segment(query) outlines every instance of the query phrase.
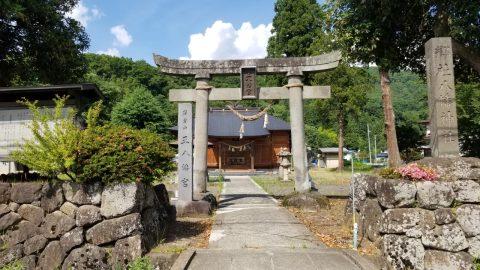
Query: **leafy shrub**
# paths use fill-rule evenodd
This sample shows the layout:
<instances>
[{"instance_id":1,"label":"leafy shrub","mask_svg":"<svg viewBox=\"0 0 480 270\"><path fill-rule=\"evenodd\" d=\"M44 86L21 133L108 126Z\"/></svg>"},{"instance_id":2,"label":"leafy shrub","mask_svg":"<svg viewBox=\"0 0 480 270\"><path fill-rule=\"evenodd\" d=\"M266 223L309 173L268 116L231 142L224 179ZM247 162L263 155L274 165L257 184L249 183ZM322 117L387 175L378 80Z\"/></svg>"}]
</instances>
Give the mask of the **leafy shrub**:
<instances>
[{"instance_id":1,"label":"leafy shrub","mask_svg":"<svg viewBox=\"0 0 480 270\"><path fill-rule=\"evenodd\" d=\"M32 114L32 120L28 125L33 135L32 139L25 140L20 149L12 152L11 156L15 161L28 167L36 171L43 176L53 177L57 177L61 174L66 175L69 179L73 179L71 168L72 168L75 162L75 149L78 144L80 136L80 130L76 127L74 119L76 112L72 109L65 109L66 101L68 97L57 97L53 100L56 106L52 109L48 108L41 108L37 106L37 101L31 102L25 99L18 102L28 107Z\"/></svg>"},{"instance_id":2,"label":"leafy shrub","mask_svg":"<svg viewBox=\"0 0 480 270\"><path fill-rule=\"evenodd\" d=\"M21 101L32 111L33 119L30 128L34 136L33 139L27 141L18 151L14 151L12 155L14 160L36 171L41 175L66 180L62 175L68 175L68 179L80 182L99 181L106 183L119 182L141 182L150 183L154 180L161 180L166 174L174 169L174 165L171 160L175 156L168 144L163 141L159 135L145 130L136 130L132 128L112 125L97 126L101 111L101 102L93 106L86 112L86 129L80 130L74 123L75 111L64 109L67 97L56 97L54 110L38 108L36 102Z\"/></svg>"},{"instance_id":3,"label":"leafy shrub","mask_svg":"<svg viewBox=\"0 0 480 270\"><path fill-rule=\"evenodd\" d=\"M154 270L154 268L149 258L147 257L140 257L131 262L127 265L127 270Z\"/></svg>"},{"instance_id":4,"label":"leafy shrub","mask_svg":"<svg viewBox=\"0 0 480 270\"><path fill-rule=\"evenodd\" d=\"M358 172L363 171L369 171L373 169L373 167L372 166L356 160L355 159L353 164L354 168L354 171ZM351 169L351 161L347 160L344 160L344 170L350 171ZM335 168L331 171L336 171L337 169Z\"/></svg>"},{"instance_id":5,"label":"leafy shrub","mask_svg":"<svg viewBox=\"0 0 480 270\"><path fill-rule=\"evenodd\" d=\"M480 258L474 258L473 261L473 269L476 270L480 270Z\"/></svg>"},{"instance_id":6,"label":"leafy shrub","mask_svg":"<svg viewBox=\"0 0 480 270\"><path fill-rule=\"evenodd\" d=\"M399 173L393 168L385 167L387 168L383 168L377 173L382 177L388 179L397 179L402 177L403 176Z\"/></svg>"},{"instance_id":7,"label":"leafy shrub","mask_svg":"<svg viewBox=\"0 0 480 270\"><path fill-rule=\"evenodd\" d=\"M437 179L438 175L434 169L419 165L415 163L411 163L403 167L397 169L394 171L400 174L405 178L416 181L420 180L429 181L433 181Z\"/></svg>"},{"instance_id":8,"label":"leafy shrub","mask_svg":"<svg viewBox=\"0 0 480 270\"><path fill-rule=\"evenodd\" d=\"M114 182L140 182L151 183L152 181L160 179L175 168L172 161L174 154L168 144L162 140L160 136L154 133L144 130L137 130L123 126L106 125L87 129L83 132L81 138L77 151L77 180L81 182L90 181L101 181L107 184Z\"/></svg>"}]
</instances>

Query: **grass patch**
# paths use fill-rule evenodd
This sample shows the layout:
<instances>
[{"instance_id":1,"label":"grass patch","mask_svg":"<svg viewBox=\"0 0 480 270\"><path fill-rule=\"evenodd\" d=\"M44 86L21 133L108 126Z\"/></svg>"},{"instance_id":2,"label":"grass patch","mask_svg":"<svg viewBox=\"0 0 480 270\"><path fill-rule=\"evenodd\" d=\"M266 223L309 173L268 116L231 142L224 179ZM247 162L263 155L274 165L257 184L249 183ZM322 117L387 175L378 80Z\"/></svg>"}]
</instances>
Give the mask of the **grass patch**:
<instances>
[{"instance_id":1,"label":"grass patch","mask_svg":"<svg viewBox=\"0 0 480 270\"><path fill-rule=\"evenodd\" d=\"M349 185L351 180L351 172L346 170L339 172L334 169L318 168L314 168L309 170L311 176L317 187L321 187L323 185ZM275 196L284 196L294 192L295 183L293 180L286 182L282 181L275 176L269 175L253 176L252 175L252 179L265 190L268 194Z\"/></svg>"},{"instance_id":2,"label":"grass patch","mask_svg":"<svg viewBox=\"0 0 480 270\"><path fill-rule=\"evenodd\" d=\"M216 176L209 176L208 179L208 183L223 182L225 182L225 177L223 175L220 175Z\"/></svg>"},{"instance_id":3,"label":"grass patch","mask_svg":"<svg viewBox=\"0 0 480 270\"><path fill-rule=\"evenodd\" d=\"M480 270L480 258L474 258L473 265L474 263L474 269L476 270Z\"/></svg>"},{"instance_id":4,"label":"grass patch","mask_svg":"<svg viewBox=\"0 0 480 270\"><path fill-rule=\"evenodd\" d=\"M207 190L211 192L217 199L218 202L218 200L220 195L223 189L224 183L225 182L207 182Z\"/></svg>"},{"instance_id":5,"label":"grass patch","mask_svg":"<svg viewBox=\"0 0 480 270\"><path fill-rule=\"evenodd\" d=\"M318 168L314 168L309 171L310 175L311 175L314 182L318 185L346 185L350 184L351 175L351 171L348 171L344 170L339 172L335 169Z\"/></svg>"},{"instance_id":6,"label":"grass patch","mask_svg":"<svg viewBox=\"0 0 480 270\"><path fill-rule=\"evenodd\" d=\"M23 264L19 261L18 260L16 261L10 262L10 263L6 265L1 268L0 269L1 270L24 270L25 268Z\"/></svg>"},{"instance_id":7,"label":"grass patch","mask_svg":"<svg viewBox=\"0 0 480 270\"><path fill-rule=\"evenodd\" d=\"M158 253L168 253L179 254L186 250L187 248L188 247L180 246L175 246L171 245L173 246L159 246L151 250L151 252Z\"/></svg>"},{"instance_id":8,"label":"grass patch","mask_svg":"<svg viewBox=\"0 0 480 270\"><path fill-rule=\"evenodd\" d=\"M150 260L150 258L146 257L140 257L131 262L127 265L127 270L154 270L154 267Z\"/></svg>"},{"instance_id":9,"label":"grass patch","mask_svg":"<svg viewBox=\"0 0 480 270\"><path fill-rule=\"evenodd\" d=\"M261 175L250 177L268 193L271 195L276 196L284 196L293 192L294 190L294 181L289 181L285 182L280 180L280 179L275 176Z\"/></svg>"}]
</instances>

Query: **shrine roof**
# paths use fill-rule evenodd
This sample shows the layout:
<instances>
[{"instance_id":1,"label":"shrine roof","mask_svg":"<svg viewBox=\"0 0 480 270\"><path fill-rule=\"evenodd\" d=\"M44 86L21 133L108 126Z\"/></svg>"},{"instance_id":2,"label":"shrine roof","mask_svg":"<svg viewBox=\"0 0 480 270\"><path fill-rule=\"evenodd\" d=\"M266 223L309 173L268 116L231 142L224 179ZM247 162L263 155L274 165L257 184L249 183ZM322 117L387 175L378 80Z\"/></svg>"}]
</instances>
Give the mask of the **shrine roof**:
<instances>
[{"instance_id":1,"label":"shrine roof","mask_svg":"<svg viewBox=\"0 0 480 270\"><path fill-rule=\"evenodd\" d=\"M239 131L242 121L234 114L230 110L226 109L224 110L210 110L209 113L208 136L213 137L239 137ZM244 137L254 137L267 136L271 134L271 131L290 131L290 124L272 115L268 115L268 122L266 128L263 127L264 123L264 118L263 116L256 120L252 121L244 121ZM258 113L259 109L242 109L237 111L244 115L253 115ZM176 131L177 127L176 126L171 129Z\"/></svg>"}]
</instances>

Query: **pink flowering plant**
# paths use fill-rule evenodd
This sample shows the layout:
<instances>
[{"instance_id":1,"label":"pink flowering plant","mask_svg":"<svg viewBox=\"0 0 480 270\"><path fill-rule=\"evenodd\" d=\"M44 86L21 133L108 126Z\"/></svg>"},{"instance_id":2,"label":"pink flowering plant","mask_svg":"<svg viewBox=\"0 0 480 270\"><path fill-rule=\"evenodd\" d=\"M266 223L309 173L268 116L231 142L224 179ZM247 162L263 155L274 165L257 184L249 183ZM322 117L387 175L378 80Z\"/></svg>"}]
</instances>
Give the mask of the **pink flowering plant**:
<instances>
[{"instance_id":1,"label":"pink flowering plant","mask_svg":"<svg viewBox=\"0 0 480 270\"><path fill-rule=\"evenodd\" d=\"M438 175L434 169L427 167L419 165L416 163L412 163L398 169L394 170L401 175L405 178L414 181L433 181L437 180L439 176Z\"/></svg>"}]
</instances>

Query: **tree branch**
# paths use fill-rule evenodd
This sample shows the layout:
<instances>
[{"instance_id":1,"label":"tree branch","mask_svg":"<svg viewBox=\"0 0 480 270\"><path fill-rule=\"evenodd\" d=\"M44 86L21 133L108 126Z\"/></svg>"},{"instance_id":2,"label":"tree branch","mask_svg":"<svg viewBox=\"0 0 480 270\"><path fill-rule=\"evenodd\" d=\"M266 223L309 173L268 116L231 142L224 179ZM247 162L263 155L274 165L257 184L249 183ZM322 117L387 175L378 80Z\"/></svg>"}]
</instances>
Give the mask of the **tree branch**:
<instances>
[{"instance_id":1,"label":"tree branch","mask_svg":"<svg viewBox=\"0 0 480 270\"><path fill-rule=\"evenodd\" d=\"M479 54L472 49L460 43L454 39L452 37L452 45L453 53L457 55L463 59L469 65L480 75L480 54Z\"/></svg>"}]
</instances>

